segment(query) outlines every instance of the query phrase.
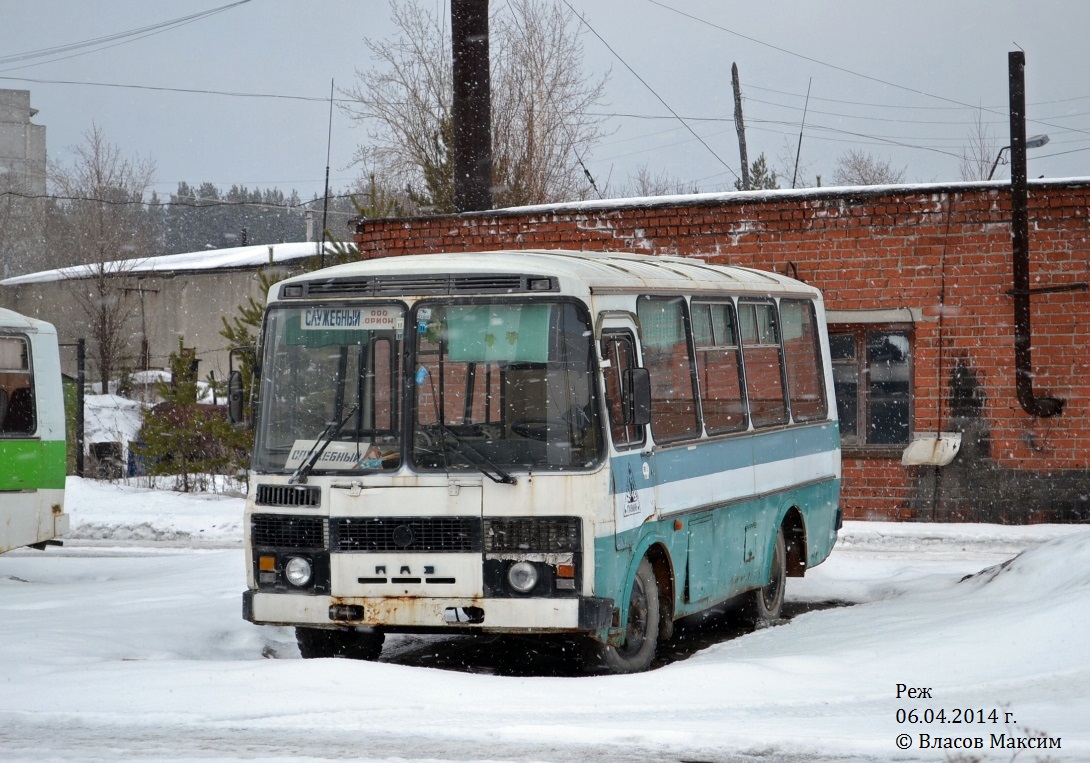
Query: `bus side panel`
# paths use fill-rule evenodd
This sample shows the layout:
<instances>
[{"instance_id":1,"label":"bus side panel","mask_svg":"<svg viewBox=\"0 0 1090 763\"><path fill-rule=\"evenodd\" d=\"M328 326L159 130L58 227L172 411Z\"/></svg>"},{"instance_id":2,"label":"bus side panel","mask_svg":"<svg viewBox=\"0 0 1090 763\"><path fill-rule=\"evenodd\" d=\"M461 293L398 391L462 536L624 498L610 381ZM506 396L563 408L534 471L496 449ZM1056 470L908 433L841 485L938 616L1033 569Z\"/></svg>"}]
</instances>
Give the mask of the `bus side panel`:
<instances>
[{"instance_id":1,"label":"bus side panel","mask_svg":"<svg viewBox=\"0 0 1090 763\"><path fill-rule=\"evenodd\" d=\"M611 535L595 539L595 591L597 595L612 598L620 611L622 623L626 617L627 601L624 596L631 586L636 567L651 546L658 544L666 549L674 574L674 617L696 613L764 584L772 557L776 533L789 509L796 506L802 514L806 532L808 569L828 558L836 538L835 523L840 483L840 479L828 479L798 488L734 502L719 507L648 522L624 533L620 544Z\"/></svg>"},{"instance_id":2,"label":"bus side panel","mask_svg":"<svg viewBox=\"0 0 1090 763\"><path fill-rule=\"evenodd\" d=\"M63 501L63 490L39 490L34 492L9 493L2 495L3 509L0 513L0 553L24 546L46 541L69 532L68 515L59 512Z\"/></svg>"},{"instance_id":3,"label":"bus side panel","mask_svg":"<svg viewBox=\"0 0 1090 763\"><path fill-rule=\"evenodd\" d=\"M596 593L617 601L623 622L627 603L624 598L640 559L651 545L659 542L668 552L674 572L675 615L693 613L765 584L778 530L790 509L797 508L802 516L807 544L807 567L815 566L829 556L835 539L840 480L839 434L835 421L751 434L661 450L655 454L654 480L658 497L657 513L634 528L620 531L614 538L598 537L595 545ZM633 456L613 458L613 469L625 468Z\"/></svg>"},{"instance_id":4,"label":"bus side panel","mask_svg":"<svg viewBox=\"0 0 1090 763\"><path fill-rule=\"evenodd\" d=\"M65 420L58 347L55 332L51 326L39 323L36 331L25 333L30 347L34 390L36 430L33 436L9 435L0 439L0 552L45 541L66 533L69 527L68 516L63 512L66 466Z\"/></svg>"}]
</instances>

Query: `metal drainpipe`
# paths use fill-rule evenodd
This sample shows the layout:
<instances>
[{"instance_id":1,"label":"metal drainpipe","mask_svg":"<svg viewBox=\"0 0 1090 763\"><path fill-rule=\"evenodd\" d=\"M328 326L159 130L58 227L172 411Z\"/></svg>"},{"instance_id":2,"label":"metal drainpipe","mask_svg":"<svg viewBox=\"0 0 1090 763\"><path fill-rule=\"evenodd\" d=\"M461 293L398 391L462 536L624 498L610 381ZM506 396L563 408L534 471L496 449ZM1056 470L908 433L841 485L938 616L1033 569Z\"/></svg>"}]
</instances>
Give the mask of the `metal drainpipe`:
<instances>
[{"instance_id":1,"label":"metal drainpipe","mask_svg":"<svg viewBox=\"0 0 1090 763\"><path fill-rule=\"evenodd\" d=\"M1021 50L1008 53L1010 105L1010 138L1012 229L1015 367L1017 396L1021 406L1030 416L1046 418L1061 414L1065 400L1053 397L1036 397L1034 393L1031 353L1032 339L1030 297L1029 255L1025 110L1024 54Z\"/></svg>"}]
</instances>

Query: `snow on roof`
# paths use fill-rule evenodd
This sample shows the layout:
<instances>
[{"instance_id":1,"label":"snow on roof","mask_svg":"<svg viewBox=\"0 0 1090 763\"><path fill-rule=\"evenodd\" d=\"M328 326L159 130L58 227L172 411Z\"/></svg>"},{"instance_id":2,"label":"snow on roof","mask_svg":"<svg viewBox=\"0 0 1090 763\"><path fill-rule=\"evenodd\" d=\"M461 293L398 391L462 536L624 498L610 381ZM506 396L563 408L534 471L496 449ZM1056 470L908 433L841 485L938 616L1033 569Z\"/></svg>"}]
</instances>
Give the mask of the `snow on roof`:
<instances>
[{"instance_id":1,"label":"snow on roof","mask_svg":"<svg viewBox=\"0 0 1090 763\"><path fill-rule=\"evenodd\" d=\"M774 198L785 199L811 199L817 197L838 197L848 195L893 193L948 192L963 191L971 188L992 187L996 190L1010 187L1010 180L960 181L848 186L827 186L790 189L771 189L744 191L726 191L562 202L507 208L468 213L477 216L500 213L511 214L575 213L636 207L748 201L766 201ZM1065 178L1035 179L1028 180L1029 185L1084 185L1090 181L1086 176Z\"/></svg>"},{"instance_id":2,"label":"snow on roof","mask_svg":"<svg viewBox=\"0 0 1090 763\"><path fill-rule=\"evenodd\" d=\"M294 242L265 245L258 245L111 261L102 264L107 272L113 274L135 274L251 268L269 264L278 264L317 255L319 245L315 242ZM12 277L0 281L0 286L11 286L88 278L95 275L99 266L95 265L77 265ZM328 243L326 252L332 252Z\"/></svg>"},{"instance_id":3,"label":"snow on roof","mask_svg":"<svg viewBox=\"0 0 1090 763\"><path fill-rule=\"evenodd\" d=\"M140 402L131 400L115 395L85 395L85 443L120 442L126 443L136 438L142 424L142 412L147 406Z\"/></svg>"},{"instance_id":4,"label":"snow on roof","mask_svg":"<svg viewBox=\"0 0 1090 763\"><path fill-rule=\"evenodd\" d=\"M868 186L828 186L816 188L782 189L716 192L564 202L497 209L471 213L467 215L583 213L606 209L735 201L756 201L774 198L794 198L835 197L847 194L904 193L929 191L946 192L991 185L997 190L1010 186L1009 180L982 181L914 183ZM102 264L110 273L131 274L252 268L271 263L283 263L317 254L317 242L294 242L268 245L259 245L112 261ZM22 275L0 280L0 287L88 278L95 274L98 264L72 266ZM1089 183L1090 177L1029 180L1029 185L1064 185ZM327 243L327 252L332 251Z\"/></svg>"}]
</instances>

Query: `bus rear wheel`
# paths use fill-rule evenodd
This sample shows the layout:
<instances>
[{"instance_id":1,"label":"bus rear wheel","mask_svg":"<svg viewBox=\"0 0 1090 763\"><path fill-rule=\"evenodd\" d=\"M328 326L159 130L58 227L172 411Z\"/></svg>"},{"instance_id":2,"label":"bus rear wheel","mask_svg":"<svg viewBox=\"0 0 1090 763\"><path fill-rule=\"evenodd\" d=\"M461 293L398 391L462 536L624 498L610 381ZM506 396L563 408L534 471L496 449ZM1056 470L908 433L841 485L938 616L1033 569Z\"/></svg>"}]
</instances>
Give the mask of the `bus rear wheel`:
<instances>
[{"instance_id":1,"label":"bus rear wheel","mask_svg":"<svg viewBox=\"0 0 1090 763\"><path fill-rule=\"evenodd\" d=\"M742 617L749 625L758 626L779 620L784 600L786 583L786 549L784 533L782 528L778 531L767 585L745 594L742 610Z\"/></svg>"},{"instance_id":2,"label":"bus rear wheel","mask_svg":"<svg viewBox=\"0 0 1090 763\"><path fill-rule=\"evenodd\" d=\"M644 558L637 569L630 595L624 643L620 647L592 642L592 653L597 662L593 666L611 673L635 673L649 669L656 654L659 631L660 608L658 586L654 571L648 559Z\"/></svg>"},{"instance_id":3,"label":"bus rear wheel","mask_svg":"<svg viewBox=\"0 0 1090 763\"><path fill-rule=\"evenodd\" d=\"M384 641L384 634L380 633L344 630L297 627L295 631L300 654L304 659L321 658L341 658L373 661L379 657Z\"/></svg>"}]
</instances>

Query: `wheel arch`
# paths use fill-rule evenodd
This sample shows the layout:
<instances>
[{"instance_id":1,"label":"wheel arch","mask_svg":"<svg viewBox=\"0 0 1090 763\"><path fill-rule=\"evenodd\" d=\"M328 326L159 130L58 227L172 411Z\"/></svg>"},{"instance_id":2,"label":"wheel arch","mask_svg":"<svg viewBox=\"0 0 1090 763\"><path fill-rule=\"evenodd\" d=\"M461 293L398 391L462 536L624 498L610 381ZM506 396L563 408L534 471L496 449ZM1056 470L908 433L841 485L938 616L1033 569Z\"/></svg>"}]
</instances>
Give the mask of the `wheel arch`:
<instances>
[{"instance_id":1,"label":"wheel arch","mask_svg":"<svg viewBox=\"0 0 1090 763\"><path fill-rule=\"evenodd\" d=\"M787 569L787 576L792 577L803 577L808 567L808 555L805 522L799 507L793 505L787 511L780 525L784 534Z\"/></svg>"},{"instance_id":2,"label":"wheel arch","mask_svg":"<svg viewBox=\"0 0 1090 763\"><path fill-rule=\"evenodd\" d=\"M644 555L648 558L652 566L658 586L659 601L660 639L667 640L672 636L674 619L676 587L673 563L668 550L662 542L657 542L648 547Z\"/></svg>"},{"instance_id":3,"label":"wheel arch","mask_svg":"<svg viewBox=\"0 0 1090 763\"><path fill-rule=\"evenodd\" d=\"M669 637L672 631L675 608L676 585L673 561L665 540L657 532L646 536L634 548L626 569L624 583L620 591L620 599L617 603L620 614L620 626L625 623L627 616L627 596L634 582L637 570L642 560L647 557L652 567L659 590L660 608L660 633L664 639Z\"/></svg>"}]
</instances>

